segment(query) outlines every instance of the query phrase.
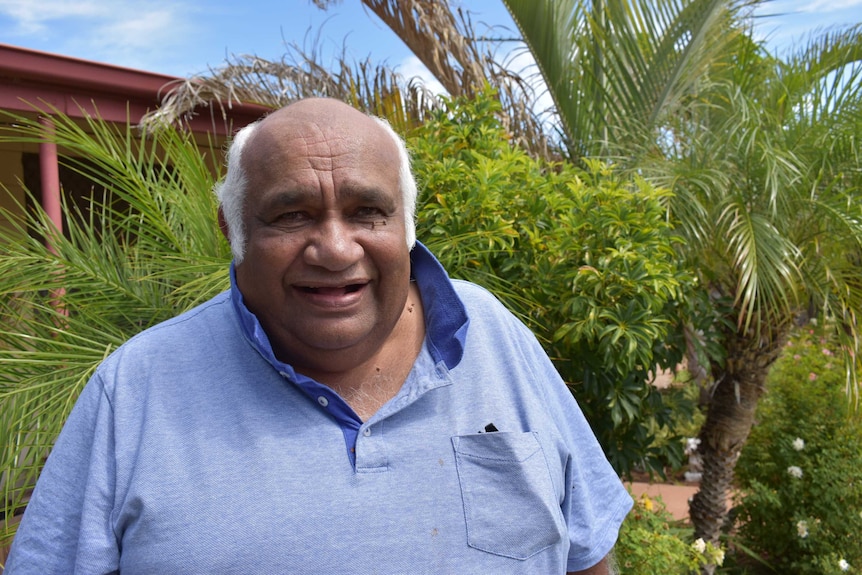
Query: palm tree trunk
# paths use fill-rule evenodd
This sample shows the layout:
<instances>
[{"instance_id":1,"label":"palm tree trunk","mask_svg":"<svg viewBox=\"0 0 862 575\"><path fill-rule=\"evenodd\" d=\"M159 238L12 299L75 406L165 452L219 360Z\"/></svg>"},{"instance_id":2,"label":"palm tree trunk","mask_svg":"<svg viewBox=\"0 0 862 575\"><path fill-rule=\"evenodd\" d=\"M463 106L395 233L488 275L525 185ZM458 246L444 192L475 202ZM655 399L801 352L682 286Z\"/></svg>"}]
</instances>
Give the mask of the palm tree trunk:
<instances>
[{"instance_id":1,"label":"palm tree trunk","mask_svg":"<svg viewBox=\"0 0 862 575\"><path fill-rule=\"evenodd\" d=\"M729 334L726 347L728 355L723 365L712 365L712 374L715 382L705 421L699 435L701 441L698 447L703 463L703 472L700 488L690 503L690 517L695 530L695 537L717 544L728 513L727 501L732 489L736 462L753 424L758 401L765 389L764 384L770 368L779 355L789 333L786 327L774 327L770 337L757 337L751 332Z\"/></svg>"}]
</instances>

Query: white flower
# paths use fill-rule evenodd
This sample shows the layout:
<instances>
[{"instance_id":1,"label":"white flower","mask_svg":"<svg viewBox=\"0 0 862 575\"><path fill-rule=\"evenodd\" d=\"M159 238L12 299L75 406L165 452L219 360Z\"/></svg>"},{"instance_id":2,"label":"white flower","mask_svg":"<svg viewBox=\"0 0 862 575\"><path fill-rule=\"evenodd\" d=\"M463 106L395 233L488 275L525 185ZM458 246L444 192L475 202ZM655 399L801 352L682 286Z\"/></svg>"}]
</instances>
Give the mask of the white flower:
<instances>
[{"instance_id":1,"label":"white flower","mask_svg":"<svg viewBox=\"0 0 862 575\"><path fill-rule=\"evenodd\" d=\"M687 455L696 452L702 440L698 438L687 438L686 441L685 452Z\"/></svg>"},{"instance_id":2,"label":"white flower","mask_svg":"<svg viewBox=\"0 0 862 575\"><path fill-rule=\"evenodd\" d=\"M796 526L799 538L807 538L809 534L807 521L801 520L796 523Z\"/></svg>"},{"instance_id":3,"label":"white flower","mask_svg":"<svg viewBox=\"0 0 862 575\"><path fill-rule=\"evenodd\" d=\"M797 451L802 451L805 447L805 441L801 438L797 437L793 442L792 445L793 449Z\"/></svg>"},{"instance_id":4,"label":"white flower","mask_svg":"<svg viewBox=\"0 0 862 575\"><path fill-rule=\"evenodd\" d=\"M848 571L850 567L849 563L844 559L842 559L844 558L840 559L838 564L840 569L843 571Z\"/></svg>"},{"instance_id":5,"label":"white flower","mask_svg":"<svg viewBox=\"0 0 862 575\"><path fill-rule=\"evenodd\" d=\"M725 558L725 551L720 548L715 550L715 564L721 567Z\"/></svg>"},{"instance_id":6,"label":"white flower","mask_svg":"<svg viewBox=\"0 0 862 575\"><path fill-rule=\"evenodd\" d=\"M797 466L791 466L787 468L787 473L793 477L798 479L802 477L803 476L803 472L801 468Z\"/></svg>"},{"instance_id":7,"label":"white flower","mask_svg":"<svg viewBox=\"0 0 862 575\"><path fill-rule=\"evenodd\" d=\"M699 553L702 554L706 551L706 542L701 538L699 538L692 543L692 548Z\"/></svg>"}]
</instances>

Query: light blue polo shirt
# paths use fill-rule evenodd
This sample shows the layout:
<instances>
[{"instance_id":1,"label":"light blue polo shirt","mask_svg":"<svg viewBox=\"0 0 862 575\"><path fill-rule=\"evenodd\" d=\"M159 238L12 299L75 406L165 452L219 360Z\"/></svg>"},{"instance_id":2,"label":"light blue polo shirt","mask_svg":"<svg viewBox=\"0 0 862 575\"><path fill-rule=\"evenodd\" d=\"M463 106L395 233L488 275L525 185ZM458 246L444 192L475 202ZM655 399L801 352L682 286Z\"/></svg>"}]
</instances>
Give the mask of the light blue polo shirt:
<instances>
[{"instance_id":1,"label":"light blue polo shirt","mask_svg":"<svg viewBox=\"0 0 862 575\"><path fill-rule=\"evenodd\" d=\"M632 501L605 458L579 408L532 334L482 287L450 279L423 245L413 251L413 270L426 310L427 337L415 365L399 393L364 423L337 394L277 361L257 320L246 310L235 287L190 311L135 336L104 361L82 393L48 461L16 537L5 574L237 574L256 573L395 574L550 574L590 567L610 551Z\"/></svg>"}]
</instances>

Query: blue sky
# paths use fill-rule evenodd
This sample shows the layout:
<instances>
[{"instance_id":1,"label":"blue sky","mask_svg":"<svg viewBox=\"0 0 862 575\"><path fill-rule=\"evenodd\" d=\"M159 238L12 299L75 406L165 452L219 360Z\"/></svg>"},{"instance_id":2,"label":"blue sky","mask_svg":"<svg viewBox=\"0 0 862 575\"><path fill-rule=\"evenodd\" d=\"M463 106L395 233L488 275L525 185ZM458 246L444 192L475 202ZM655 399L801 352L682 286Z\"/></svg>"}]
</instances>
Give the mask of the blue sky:
<instances>
[{"instance_id":1,"label":"blue sky","mask_svg":"<svg viewBox=\"0 0 862 575\"><path fill-rule=\"evenodd\" d=\"M393 64L406 76L422 75L421 65L386 26L356 0L341 0L324 12L315 7L310 0L245 0L241 1L199 0L0 0L0 43L8 44L128 67L179 76L189 76L221 65L230 54L252 54L270 59L279 59L285 52L286 42L309 46L318 32L324 53L332 54L346 47L348 56ZM780 50L803 38L816 29L842 24L862 22L862 0L771 0L761 10L761 14L779 14L760 19L759 32ZM474 21L513 27L501 0L452 0L453 4L469 8Z\"/></svg>"}]
</instances>

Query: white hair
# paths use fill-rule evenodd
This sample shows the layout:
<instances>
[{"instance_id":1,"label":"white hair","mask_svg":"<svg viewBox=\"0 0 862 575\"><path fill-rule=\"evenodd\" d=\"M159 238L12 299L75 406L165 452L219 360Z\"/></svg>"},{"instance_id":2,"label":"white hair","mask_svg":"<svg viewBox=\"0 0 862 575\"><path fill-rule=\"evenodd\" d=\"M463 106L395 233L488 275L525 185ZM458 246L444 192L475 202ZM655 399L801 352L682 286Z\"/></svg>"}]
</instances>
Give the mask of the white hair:
<instances>
[{"instance_id":1,"label":"white hair","mask_svg":"<svg viewBox=\"0 0 862 575\"><path fill-rule=\"evenodd\" d=\"M417 185L412 172L410 155L404 141L393 129L387 120L375 116L371 116L391 138L395 144L398 152L399 168L399 186L402 197L402 206L404 214L406 242L409 250L413 250L416 240L416 231L415 218L417 194Z\"/></svg>"},{"instance_id":2,"label":"white hair","mask_svg":"<svg viewBox=\"0 0 862 575\"><path fill-rule=\"evenodd\" d=\"M241 263L244 258L247 241L243 215L247 189L247 175L242 162L242 154L247 143L259 127L262 119L248 125L237 132L227 150L226 157L227 170L225 177L214 185L214 192L218 199L228 230L231 251L236 264ZM399 169L399 185L404 213L406 244L411 251L416 241L415 212L416 208L417 186L412 172L409 152L403 139L396 133L385 119L374 116L369 116L388 134L395 144L398 151Z\"/></svg>"},{"instance_id":3,"label":"white hair","mask_svg":"<svg viewBox=\"0 0 862 575\"><path fill-rule=\"evenodd\" d=\"M226 157L227 170L225 177L214 185L214 192L218 199L228 231L228 236L233 257L238 265L243 260L246 246L246 232L243 217L247 180L247 176L241 162L242 153L247 142L260 125L261 119L246 126L237 132L227 150Z\"/></svg>"}]
</instances>

